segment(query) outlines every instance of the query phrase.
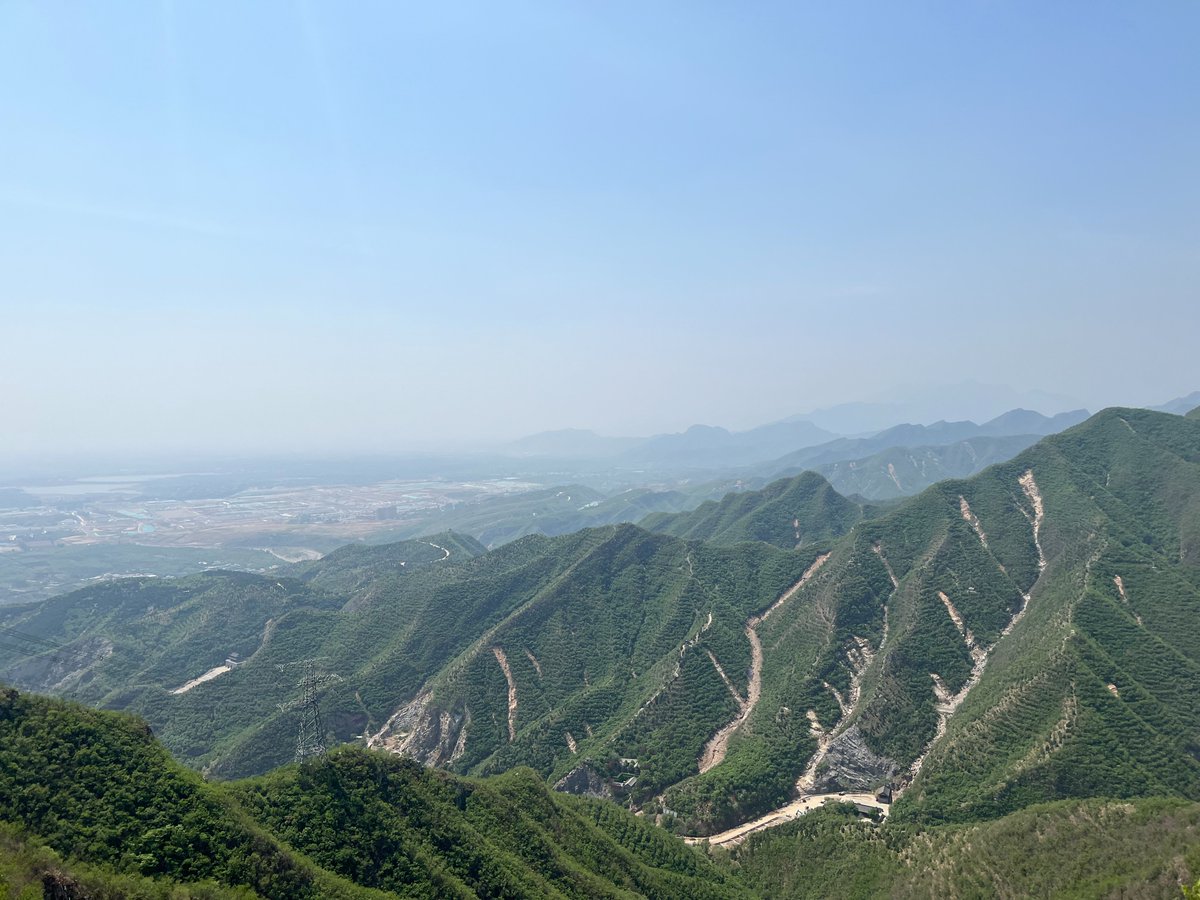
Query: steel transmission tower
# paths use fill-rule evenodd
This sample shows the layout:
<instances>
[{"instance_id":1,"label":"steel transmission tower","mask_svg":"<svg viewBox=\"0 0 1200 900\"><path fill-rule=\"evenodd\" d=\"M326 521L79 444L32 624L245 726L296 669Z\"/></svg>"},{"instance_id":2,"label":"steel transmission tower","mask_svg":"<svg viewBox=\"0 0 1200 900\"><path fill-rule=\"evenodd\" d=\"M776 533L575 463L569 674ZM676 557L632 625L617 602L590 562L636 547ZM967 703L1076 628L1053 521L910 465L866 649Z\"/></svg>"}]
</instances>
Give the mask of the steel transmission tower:
<instances>
[{"instance_id":1,"label":"steel transmission tower","mask_svg":"<svg viewBox=\"0 0 1200 900\"><path fill-rule=\"evenodd\" d=\"M281 672L297 666L303 666L303 674L295 686L301 692L299 697L280 707L284 710L299 709L295 758L298 762L326 753L325 732L319 704L318 693L323 686L342 680L337 675L318 671L317 664L322 658L313 658L277 666Z\"/></svg>"}]
</instances>

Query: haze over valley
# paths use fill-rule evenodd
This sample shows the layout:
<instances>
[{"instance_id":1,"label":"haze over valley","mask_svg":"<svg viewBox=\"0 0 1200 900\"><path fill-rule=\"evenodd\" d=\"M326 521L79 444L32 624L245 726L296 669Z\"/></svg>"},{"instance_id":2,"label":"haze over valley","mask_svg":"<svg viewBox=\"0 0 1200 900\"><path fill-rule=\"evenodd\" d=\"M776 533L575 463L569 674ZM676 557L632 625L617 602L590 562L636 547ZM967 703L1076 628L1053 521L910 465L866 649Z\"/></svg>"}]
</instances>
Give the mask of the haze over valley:
<instances>
[{"instance_id":1,"label":"haze over valley","mask_svg":"<svg viewBox=\"0 0 1200 900\"><path fill-rule=\"evenodd\" d=\"M705 425L647 438L607 439L585 429L543 433L477 452L338 459L195 460L202 472L138 471L114 475L81 468L12 479L0 489L0 603L42 598L111 576L177 576L213 568L265 572L291 562L316 558L349 542L379 543L453 529L494 547L527 534L557 535L592 525L639 521L652 514L682 512L731 492L755 489L780 476L815 470L843 493L882 502L913 494L946 477L963 477L1011 457L1043 437L1084 420L1087 410L1069 410L1050 417L1030 410L1011 410L986 422L903 423L855 437L838 436L810 420L863 414L855 408L806 415L740 432ZM870 415L882 415L882 403Z\"/></svg>"}]
</instances>

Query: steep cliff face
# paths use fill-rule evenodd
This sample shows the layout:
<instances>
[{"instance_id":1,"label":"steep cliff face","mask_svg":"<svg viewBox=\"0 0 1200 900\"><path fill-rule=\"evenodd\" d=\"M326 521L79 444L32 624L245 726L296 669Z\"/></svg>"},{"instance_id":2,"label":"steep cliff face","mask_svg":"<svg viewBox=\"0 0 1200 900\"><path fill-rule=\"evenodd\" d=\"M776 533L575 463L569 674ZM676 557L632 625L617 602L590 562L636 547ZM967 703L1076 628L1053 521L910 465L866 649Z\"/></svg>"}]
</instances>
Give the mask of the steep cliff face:
<instances>
[{"instance_id":1,"label":"steep cliff face","mask_svg":"<svg viewBox=\"0 0 1200 900\"><path fill-rule=\"evenodd\" d=\"M609 781L590 765L585 763L574 768L554 784L554 790L579 796L586 796L601 799L612 799L614 794Z\"/></svg>"},{"instance_id":2,"label":"steep cliff face","mask_svg":"<svg viewBox=\"0 0 1200 900\"><path fill-rule=\"evenodd\" d=\"M816 771L811 793L859 792L872 791L881 786L890 784L900 772L900 765L895 761L875 753L868 746L857 726L851 726L833 742L825 753L822 765Z\"/></svg>"},{"instance_id":3,"label":"steep cliff face","mask_svg":"<svg viewBox=\"0 0 1200 900\"><path fill-rule=\"evenodd\" d=\"M438 707L433 701L432 691L424 690L394 713L379 731L367 738L367 747L387 750L417 760L430 767L448 768L462 755L469 732L470 715L468 710L452 711Z\"/></svg>"}]
</instances>

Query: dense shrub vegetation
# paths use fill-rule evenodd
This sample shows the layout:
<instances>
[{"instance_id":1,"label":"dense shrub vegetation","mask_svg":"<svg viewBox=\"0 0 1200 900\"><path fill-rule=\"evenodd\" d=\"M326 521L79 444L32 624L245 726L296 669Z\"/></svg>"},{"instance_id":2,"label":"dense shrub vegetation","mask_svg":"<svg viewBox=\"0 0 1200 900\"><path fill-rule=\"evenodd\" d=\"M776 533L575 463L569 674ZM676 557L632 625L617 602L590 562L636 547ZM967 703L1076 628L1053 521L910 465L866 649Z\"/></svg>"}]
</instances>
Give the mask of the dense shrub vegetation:
<instances>
[{"instance_id":1,"label":"dense shrub vegetation","mask_svg":"<svg viewBox=\"0 0 1200 900\"><path fill-rule=\"evenodd\" d=\"M495 780L464 780L385 754L351 748L247 782L213 786L173 761L142 722L132 717L4 690L0 698L0 875L17 897L32 890L38 897L47 874L78 890L73 896L170 898L415 896L420 897L739 897L745 892L695 850L611 804L554 794L530 770L517 770Z\"/></svg>"},{"instance_id":2,"label":"dense shrub vegetation","mask_svg":"<svg viewBox=\"0 0 1200 900\"><path fill-rule=\"evenodd\" d=\"M967 826L945 826L929 829L891 824L881 827L865 823L846 805L811 813L791 824L756 835L732 852L730 859L747 884L766 896L777 898L934 897L1180 898L1182 885L1192 883L1200 872L1200 804L1153 800L1127 803L1064 801L1031 808L991 822Z\"/></svg>"}]
</instances>

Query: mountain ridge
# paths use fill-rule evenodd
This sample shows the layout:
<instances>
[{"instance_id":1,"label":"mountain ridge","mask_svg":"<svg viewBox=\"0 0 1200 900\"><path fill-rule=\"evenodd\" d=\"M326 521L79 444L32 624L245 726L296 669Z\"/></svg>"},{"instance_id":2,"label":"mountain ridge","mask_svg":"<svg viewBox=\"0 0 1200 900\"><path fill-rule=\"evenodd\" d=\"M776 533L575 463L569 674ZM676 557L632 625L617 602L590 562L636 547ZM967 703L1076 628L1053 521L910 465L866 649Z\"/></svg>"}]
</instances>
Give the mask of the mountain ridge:
<instances>
[{"instance_id":1,"label":"mountain ridge","mask_svg":"<svg viewBox=\"0 0 1200 900\"><path fill-rule=\"evenodd\" d=\"M891 814L898 821L974 821L1006 815L1032 803L1072 797L1166 795L1200 800L1200 766L1188 751L1187 737L1200 721L1200 640L1191 613L1200 609L1200 422L1144 410L1109 409L967 479L945 481L869 515L810 473L651 524L680 531L682 538L620 524L553 538L531 536L482 555L471 544L447 558L420 541L368 574L316 563L275 580L224 574L194 581L113 585L1 614L0 624L64 646L16 660L0 653L1 676L146 713L176 752L226 778L283 760L289 720L272 709L286 698L286 686L263 678L276 662L325 654L345 680L323 694L332 733L344 741L361 735L429 762L480 775L529 765L550 783L619 797L688 835L712 834L803 797L890 787L899 795ZM183 693L170 692L214 666L232 649L240 656L225 672ZM702 767L705 745L729 726L720 764ZM194 657L185 673L168 650L155 657L152 634ZM220 653L205 657L221 627Z\"/></svg>"}]
</instances>

